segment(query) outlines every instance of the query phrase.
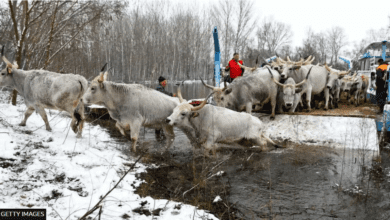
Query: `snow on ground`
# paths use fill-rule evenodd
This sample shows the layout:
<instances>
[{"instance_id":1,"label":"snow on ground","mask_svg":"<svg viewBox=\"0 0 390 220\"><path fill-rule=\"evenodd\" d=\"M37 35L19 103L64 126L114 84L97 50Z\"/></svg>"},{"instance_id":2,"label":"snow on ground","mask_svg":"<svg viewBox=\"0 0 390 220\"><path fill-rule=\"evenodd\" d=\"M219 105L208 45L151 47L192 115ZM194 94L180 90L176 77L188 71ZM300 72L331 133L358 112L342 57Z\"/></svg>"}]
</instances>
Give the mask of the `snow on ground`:
<instances>
[{"instance_id":1,"label":"snow on ground","mask_svg":"<svg viewBox=\"0 0 390 220\"><path fill-rule=\"evenodd\" d=\"M379 155L379 145L375 120L370 118L344 117L310 116L312 115L276 115L275 120L271 121L268 116L266 117L261 117L261 119L266 125L266 129L265 133L273 140L288 140L297 143L303 143L308 145L325 146L342 149L345 147L349 149L354 149L367 151L367 154L371 153L373 157Z\"/></svg>"},{"instance_id":2,"label":"snow on ground","mask_svg":"<svg viewBox=\"0 0 390 220\"><path fill-rule=\"evenodd\" d=\"M39 115L35 113L28 119L26 128L18 126L22 119L26 107L23 103L16 106L5 104L4 93L0 94L0 208L47 208L48 219L76 219L80 217L98 202L100 197L107 193L136 159L134 158L128 159L120 149L124 146L109 137L107 132L99 126L93 126L86 122L82 139L76 139L76 135L69 128L71 118L62 113L60 114L56 111L47 111L53 132L49 132L45 130L43 121ZM142 198L134 193L135 189L141 182L135 178L137 174L145 171L146 165L138 163L135 170L130 172L119 185L104 201L102 219L218 219L212 215L191 205L179 205L179 203L162 199L158 200L150 197ZM141 215L133 211L137 209L145 209L160 215L153 218L151 216ZM95 217L99 210L90 216ZM146 205L139 205L146 200ZM27 131L33 131L29 135Z\"/></svg>"}]
</instances>

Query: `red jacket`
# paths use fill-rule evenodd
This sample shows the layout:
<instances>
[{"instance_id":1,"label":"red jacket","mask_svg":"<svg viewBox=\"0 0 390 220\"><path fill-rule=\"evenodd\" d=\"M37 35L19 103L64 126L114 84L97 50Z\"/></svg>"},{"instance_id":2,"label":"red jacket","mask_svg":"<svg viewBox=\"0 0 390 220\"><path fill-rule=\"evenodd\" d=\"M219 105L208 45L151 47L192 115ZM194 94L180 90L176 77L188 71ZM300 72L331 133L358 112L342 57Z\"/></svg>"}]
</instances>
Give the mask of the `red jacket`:
<instances>
[{"instance_id":1,"label":"red jacket","mask_svg":"<svg viewBox=\"0 0 390 220\"><path fill-rule=\"evenodd\" d=\"M242 71L240 67L233 58L231 61L230 59L228 66L230 69L230 76L232 79L237 78L237 77L242 75ZM239 60L239 63L243 65L243 61L241 60Z\"/></svg>"}]
</instances>

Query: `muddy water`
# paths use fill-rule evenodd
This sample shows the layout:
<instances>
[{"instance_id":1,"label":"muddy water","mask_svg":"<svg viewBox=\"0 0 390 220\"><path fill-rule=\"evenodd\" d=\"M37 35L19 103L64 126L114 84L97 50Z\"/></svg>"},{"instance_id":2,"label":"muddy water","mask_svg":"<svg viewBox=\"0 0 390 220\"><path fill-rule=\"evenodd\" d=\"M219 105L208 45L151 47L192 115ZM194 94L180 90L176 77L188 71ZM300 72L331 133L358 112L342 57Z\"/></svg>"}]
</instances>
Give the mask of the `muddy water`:
<instances>
[{"instance_id":1,"label":"muddy water","mask_svg":"<svg viewBox=\"0 0 390 220\"><path fill-rule=\"evenodd\" d=\"M221 219L390 219L390 149L381 149L381 161L372 161L367 152L355 150L341 149L332 149L324 147L298 146L294 144L284 143L285 148L267 152L231 145L222 145L214 157L204 157L202 149L193 149L185 135L175 128L176 137L173 146L169 149L164 148L164 140L156 141L154 129L142 129L138 149L147 152L143 159L144 164L156 164L159 168L152 168L138 177L145 181L137 189L137 193L141 196L148 196L173 200L194 205L201 209L206 209ZM108 120L97 120L92 123L102 125L110 132L111 136L123 145L123 152L132 156L139 156L129 152L130 142L128 137L123 137L115 127L115 122ZM209 92L199 83L185 84L182 91L184 98L189 99L203 97ZM177 87L170 84L166 90L174 93ZM222 200L218 202L213 202L216 196L220 196Z\"/></svg>"},{"instance_id":2,"label":"muddy water","mask_svg":"<svg viewBox=\"0 0 390 220\"><path fill-rule=\"evenodd\" d=\"M192 148L189 141L181 131L175 130L176 138L172 147L167 150L163 147L165 140L156 141L154 130L150 129L142 129L140 136L140 142L139 151L148 151L142 161L147 164L158 164L159 168L152 168L138 177L144 181L137 190L139 195L174 200L195 205L199 208L209 210L221 219L390 219L390 151L383 149L381 153L382 159L381 163L373 161L369 158L367 152L360 151L333 149L322 147L298 146L291 144L285 144L286 148L264 152L258 150L233 146L222 145L215 157L204 157L202 150ZM128 149L130 142L127 138L121 136L114 126L114 121L97 121L93 122L105 126L115 139L123 143L124 153L129 154ZM216 196L220 196L223 201L212 203Z\"/></svg>"}]
</instances>

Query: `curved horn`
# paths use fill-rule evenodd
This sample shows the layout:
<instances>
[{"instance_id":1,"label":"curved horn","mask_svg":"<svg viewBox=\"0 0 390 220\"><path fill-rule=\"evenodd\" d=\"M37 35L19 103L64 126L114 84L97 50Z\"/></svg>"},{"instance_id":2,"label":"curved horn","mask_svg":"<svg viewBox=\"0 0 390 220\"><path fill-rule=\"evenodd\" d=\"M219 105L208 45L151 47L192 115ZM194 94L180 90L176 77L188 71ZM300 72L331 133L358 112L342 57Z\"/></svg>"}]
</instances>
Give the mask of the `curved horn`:
<instances>
[{"instance_id":1,"label":"curved horn","mask_svg":"<svg viewBox=\"0 0 390 220\"><path fill-rule=\"evenodd\" d=\"M201 81L205 87L209 88L210 89L214 90L214 87L209 85L205 83L201 77L200 76Z\"/></svg>"},{"instance_id":2,"label":"curved horn","mask_svg":"<svg viewBox=\"0 0 390 220\"><path fill-rule=\"evenodd\" d=\"M180 84L178 88L177 93L180 103L184 102L183 101L182 95L181 92L181 87L184 82L184 79L181 84Z\"/></svg>"},{"instance_id":3,"label":"curved horn","mask_svg":"<svg viewBox=\"0 0 390 220\"><path fill-rule=\"evenodd\" d=\"M295 88L296 87L302 86L305 82L306 84L307 79L304 79L304 80L297 84L295 84Z\"/></svg>"},{"instance_id":4,"label":"curved horn","mask_svg":"<svg viewBox=\"0 0 390 220\"><path fill-rule=\"evenodd\" d=\"M101 70L101 72L105 72L104 71L107 65L107 63L105 63L105 64Z\"/></svg>"},{"instance_id":5,"label":"curved horn","mask_svg":"<svg viewBox=\"0 0 390 220\"><path fill-rule=\"evenodd\" d=\"M287 56L287 60L288 62L292 62L289 57L290 56Z\"/></svg>"},{"instance_id":6,"label":"curved horn","mask_svg":"<svg viewBox=\"0 0 390 220\"><path fill-rule=\"evenodd\" d=\"M277 144L275 143L268 137L262 133L261 136L267 140L265 141L267 141L272 144L275 145Z\"/></svg>"},{"instance_id":7,"label":"curved horn","mask_svg":"<svg viewBox=\"0 0 390 220\"><path fill-rule=\"evenodd\" d=\"M1 55L3 60L7 65L12 63L9 61L8 60L4 55L4 50L5 46L4 45L2 46Z\"/></svg>"},{"instance_id":8,"label":"curved horn","mask_svg":"<svg viewBox=\"0 0 390 220\"><path fill-rule=\"evenodd\" d=\"M311 54L305 61L306 62L310 61L310 60L312 56Z\"/></svg>"},{"instance_id":9,"label":"curved horn","mask_svg":"<svg viewBox=\"0 0 390 220\"><path fill-rule=\"evenodd\" d=\"M207 104L207 100L215 93L213 92L211 92L204 100L199 106L191 108L191 111L197 111L201 109Z\"/></svg>"},{"instance_id":10,"label":"curved horn","mask_svg":"<svg viewBox=\"0 0 390 220\"><path fill-rule=\"evenodd\" d=\"M325 62L325 66L323 67L325 67L327 71L332 72L330 68L330 66L329 68Z\"/></svg>"},{"instance_id":11,"label":"curved horn","mask_svg":"<svg viewBox=\"0 0 390 220\"><path fill-rule=\"evenodd\" d=\"M269 68L267 67L268 70L271 76L271 77L275 83L279 86L283 87L284 85L277 81L275 79L273 76L273 75Z\"/></svg>"}]
</instances>

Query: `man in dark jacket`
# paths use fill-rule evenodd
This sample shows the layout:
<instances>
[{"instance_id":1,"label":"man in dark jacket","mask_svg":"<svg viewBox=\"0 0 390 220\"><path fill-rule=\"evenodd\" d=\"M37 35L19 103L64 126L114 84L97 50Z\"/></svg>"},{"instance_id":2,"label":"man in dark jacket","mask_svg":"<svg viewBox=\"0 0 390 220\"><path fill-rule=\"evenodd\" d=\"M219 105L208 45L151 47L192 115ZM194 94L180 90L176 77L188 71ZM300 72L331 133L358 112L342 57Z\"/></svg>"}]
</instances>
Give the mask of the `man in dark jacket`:
<instances>
[{"instance_id":1,"label":"man in dark jacket","mask_svg":"<svg viewBox=\"0 0 390 220\"><path fill-rule=\"evenodd\" d=\"M379 65L376 70L376 98L377 104L379 107L380 108L380 112L383 112L384 105L386 104L387 92L386 80L388 79L388 75L387 70L388 64L381 59L379 59L378 62Z\"/></svg>"},{"instance_id":2,"label":"man in dark jacket","mask_svg":"<svg viewBox=\"0 0 390 220\"><path fill-rule=\"evenodd\" d=\"M167 84L167 80L162 76L160 76L158 80L159 81L159 85L157 86L156 90L165 94L171 96L175 97L176 95L177 94L171 93L165 90L165 88ZM163 133L162 134L161 129L156 129L155 132L156 138L157 140L161 139L165 137Z\"/></svg>"},{"instance_id":3,"label":"man in dark jacket","mask_svg":"<svg viewBox=\"0 0 390 220\"><path fill-rule=\"evenodd\" d=\"M159 81L159 85L157 86L156 90L161 92L167 95L172 96L176 96L176 94L171 93L165 90L165 88L167 84L167 80L162 76L160 76L158 80Z\"/></svg>"}]
</instances>

